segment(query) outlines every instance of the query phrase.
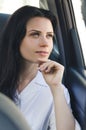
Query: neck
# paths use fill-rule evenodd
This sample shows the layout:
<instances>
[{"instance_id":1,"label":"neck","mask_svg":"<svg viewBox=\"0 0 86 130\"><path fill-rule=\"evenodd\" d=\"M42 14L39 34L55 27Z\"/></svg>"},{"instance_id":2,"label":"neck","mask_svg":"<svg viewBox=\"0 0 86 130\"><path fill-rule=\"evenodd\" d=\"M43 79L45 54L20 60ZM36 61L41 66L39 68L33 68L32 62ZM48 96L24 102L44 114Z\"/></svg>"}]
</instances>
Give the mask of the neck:
<instances>
[{"instance_id":1,"label":"neck","mask_svg":"<svg viewBox=\"0 0 86 130\"><path fill-rule=\"evenodd\" d=\"M20 79L23 80L29 78L29 79L33 76L35 76L36 72L37 74L38 68L37 70L38 66L37 64L27 64L29 65L22 66L20 74Z\"/></svg>"}]
</instances>

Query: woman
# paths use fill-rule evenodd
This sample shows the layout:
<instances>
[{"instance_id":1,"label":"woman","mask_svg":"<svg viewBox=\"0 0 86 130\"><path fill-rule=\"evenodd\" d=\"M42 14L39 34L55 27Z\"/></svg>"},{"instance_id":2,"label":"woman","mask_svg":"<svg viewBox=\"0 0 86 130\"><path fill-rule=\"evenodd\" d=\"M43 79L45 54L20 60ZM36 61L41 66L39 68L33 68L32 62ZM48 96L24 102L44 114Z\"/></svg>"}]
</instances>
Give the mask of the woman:
<instances>
[{"instance_id":1,"label":"woman","mask_svg":"<svg viewBox=\"0 0 86 130\"><path fill-rule=\"evenodd\" d=\"M10 18L4 30L2 39L0 43L0 91L6 95L14 101L18 106L21 110L28 122L32 130L48 130L46 129L55 130L75 130L76 128L75 122L74 118L70 109L70 105L69 96L67 89L62 85L62 80L64 69L62 65L58 63L48 59L52 51L53 47L53 40L55 32L57 22L55 16L49 11L48 11L34 7L26 6L25 6L14 12L14 13Z\"/></svg>"}]
</instances>

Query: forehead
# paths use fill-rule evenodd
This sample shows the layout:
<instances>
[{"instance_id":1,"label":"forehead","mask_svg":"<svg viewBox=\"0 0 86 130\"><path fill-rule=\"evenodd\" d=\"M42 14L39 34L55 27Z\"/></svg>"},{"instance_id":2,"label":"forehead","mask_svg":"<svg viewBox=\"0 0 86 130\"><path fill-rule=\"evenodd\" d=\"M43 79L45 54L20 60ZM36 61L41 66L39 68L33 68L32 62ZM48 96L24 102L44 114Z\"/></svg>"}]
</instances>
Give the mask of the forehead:
<instances>
[{"instance_id":1,"label":"forehead","mask_svg":"<svg viewBox=\"0 0 86 130\"><path fill-rule=\"evenodd\" d=\"M27 24L26 28L29 29L44 29L42 30L46 29L52 31L53 31L53 27L51 22L48 18L42 17L33 17L35 18L31 18L27 23Z\"/></svg>"}]
</instances>

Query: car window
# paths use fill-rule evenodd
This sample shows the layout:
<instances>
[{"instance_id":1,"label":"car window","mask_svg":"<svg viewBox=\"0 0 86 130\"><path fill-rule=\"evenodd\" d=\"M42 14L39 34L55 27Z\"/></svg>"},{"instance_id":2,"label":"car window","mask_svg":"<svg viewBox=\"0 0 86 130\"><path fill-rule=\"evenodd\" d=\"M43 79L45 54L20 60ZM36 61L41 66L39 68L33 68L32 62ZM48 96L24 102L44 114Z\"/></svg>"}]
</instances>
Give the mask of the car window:
<instances>
[{"instance_id":1,"label":"car window","mask_svg":"<svg viewBox=\"0 0 86 130\"><path fill-rule=\"evenodd\" d=\"M77 27L80 39L82 49L84 57L85 63L85 67L86 65L86 27L85 23L86 21L84 21L83 12L82 14L83 10L82 12L82 7L85 3L86 4L85 2L84 4L85 0L72 0L74 10L76 22ZM86 12L86 8L84 8L85 13ZM84 2L83 3L83 1L84 1Z\"/></svg>"},{"instance_id":2,"label":"car window","mask_svg":"<svg viewBox=\"0 0 86 130\"><path fill-rule=\"evenodd\" d=\"M1 13L5 13L12 14L15 10L24 5L30 5L34 6L39 7L39 0L0 0L0 11ZM9 7L9 5L10 5L10 6Z\"/></svg>"}]
</instances>

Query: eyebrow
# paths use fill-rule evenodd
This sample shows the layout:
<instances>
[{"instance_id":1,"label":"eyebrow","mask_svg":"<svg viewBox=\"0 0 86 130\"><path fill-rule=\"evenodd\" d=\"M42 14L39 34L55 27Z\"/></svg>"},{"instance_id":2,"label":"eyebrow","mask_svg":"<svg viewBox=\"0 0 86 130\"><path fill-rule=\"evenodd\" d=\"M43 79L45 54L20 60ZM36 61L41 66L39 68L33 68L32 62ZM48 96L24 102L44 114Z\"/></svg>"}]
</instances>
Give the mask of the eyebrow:
<instances>
[{"instance_id":1,"label":"eyebrow","mask_svg":"<svg viewBox=\"0 0 86 130\"><path fill-rule=\"evenodd\" d=\"M37 30L30 30L26 32L36 32L41 33L41 31ZM54 34L54 32L48 32L46 33L50 33Z\"/></svg>"}]
</instances>

